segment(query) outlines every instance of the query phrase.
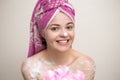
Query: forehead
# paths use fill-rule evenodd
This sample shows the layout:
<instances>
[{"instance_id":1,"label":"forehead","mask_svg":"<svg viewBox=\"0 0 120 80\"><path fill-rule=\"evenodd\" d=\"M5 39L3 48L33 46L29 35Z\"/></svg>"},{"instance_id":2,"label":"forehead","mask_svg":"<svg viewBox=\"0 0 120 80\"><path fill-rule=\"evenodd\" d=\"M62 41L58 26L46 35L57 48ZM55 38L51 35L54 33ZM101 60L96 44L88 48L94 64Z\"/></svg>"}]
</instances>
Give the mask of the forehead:
<instances>
[{"instance_id":1,"label":"forehead","mask_svg":"<svg viewBox=\"0 0 120 80\"><path fill-rule=\"evenodd\" d=\"M73 22L70 17L65 14L66 13L60 12L57 14L56 14L52 21L51 21L49 25L54 24L66 24L70 22L72 22L73 24Z\"/></svg>"}]
</instances>

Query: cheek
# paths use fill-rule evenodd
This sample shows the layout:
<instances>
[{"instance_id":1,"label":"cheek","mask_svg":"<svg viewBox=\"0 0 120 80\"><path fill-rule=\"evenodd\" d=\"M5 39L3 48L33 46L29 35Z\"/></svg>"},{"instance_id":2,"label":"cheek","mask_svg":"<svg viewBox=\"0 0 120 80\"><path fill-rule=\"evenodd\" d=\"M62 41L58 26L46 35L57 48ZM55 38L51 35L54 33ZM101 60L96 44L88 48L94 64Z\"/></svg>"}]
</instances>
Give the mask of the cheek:
<instances>
[{"instance_id":1,"label":"cheek","mask_svg":"<svg viewBox=\"0 0 120 80\"><path fill-rule=\"evenodd\" d=\"M74 31L70 33L71 38L74 38L75 35Z\"/></svg>"},{"instance_id":2,"label":"cheek","mask_svg":"<svg viewBox=\"0 0 120 80\"><path fill-rule=\"evenodd\" d=\"M46 42L49 42L54 40L56 36L57 35L50 32L46 32L48 33L45 33L44 39L45 37Z\"/></svg>"}]
</instances>

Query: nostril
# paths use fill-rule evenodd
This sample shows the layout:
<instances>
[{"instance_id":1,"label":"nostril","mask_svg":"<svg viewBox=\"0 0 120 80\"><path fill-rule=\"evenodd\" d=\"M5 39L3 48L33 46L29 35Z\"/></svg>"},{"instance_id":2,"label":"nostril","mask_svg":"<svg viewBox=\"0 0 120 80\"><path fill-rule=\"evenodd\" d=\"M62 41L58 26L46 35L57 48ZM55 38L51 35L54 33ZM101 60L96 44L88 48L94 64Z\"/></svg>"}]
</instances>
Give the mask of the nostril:
<instances>
[{"instance_id":1,"label":"nostril","mask_svg":"<svg viewBox=\"0 0 120 80\"><path fill-rule=\"evenodd\" d=\"M66 32L64 32L64 36L68 36L68 33Z\"/></svg>"}]
</instances>

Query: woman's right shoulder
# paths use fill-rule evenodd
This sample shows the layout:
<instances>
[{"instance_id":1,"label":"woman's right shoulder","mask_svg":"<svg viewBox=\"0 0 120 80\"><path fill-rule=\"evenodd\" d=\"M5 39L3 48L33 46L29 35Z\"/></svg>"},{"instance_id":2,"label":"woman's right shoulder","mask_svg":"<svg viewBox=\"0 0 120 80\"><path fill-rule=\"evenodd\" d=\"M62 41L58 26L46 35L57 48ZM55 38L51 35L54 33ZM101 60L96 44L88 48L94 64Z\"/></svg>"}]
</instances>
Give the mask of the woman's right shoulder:
<instances>
[{"instance_id":1,"label":"woman's right shoulder","mask_svg":"<svg viewBox=\"0 0 120 80\"><path fill-rule=\"evenodd\" d=\"M21 70L23 74L26 74L27 72L27 75L29 71L32 66L31 65L35 63L35 62L34 58L31 57L26 59L22 62Z\"/></svg>"},{"instance_id":2,"label":"woman's right shoulder","mask_svg":"<svg viewBox=\"0 0 120 80\"><path fill-rule=\"evenodd\" d=\"M43 53L39 52L40 53L37 53L34 55L30 57L29 57L22 62L22 68L25 69L23 68L28 69L32 66L30 65L36 64L37 64L37 63L42 61L42 57Z\"/></svg>"},{"instance_id":3,"label":"woman's right shoulder","mask_svg":"<svg viewBox=\"0 0 120 80\"><path fill-rule=\"evenodd\" d=\"M31 59L27 59L22 62L21 70L24 80L31 80L29 73L30 69L30 64L29 64Z\"/></svg>"},{"instance_id":4,"label":"woman's right shoulder","mask_svg":"<svg viewBox=\"0 0 120 80\"><path fill-rule=\"evenodd\" d=\"M22 63L22 69L26 69L25 68L27 69L30 65L31 64L33 63L33 58L30 57L30 58L25 59Z\"/></svg>"},{"instance_id":5,"label":"woman's right shoulder","mask_svg":"<svg viewBox=\"0 0 120 80\"><path fill-rule=\"evenodd\" d=\"M41 66L42 68L42 62L38 56L38 54L34 55L28 58L22 62L21 71L23 76L25 80L30 80L32 79L30 78L35 76L32 74L34 70L36 70L40 68Z\"/></svg>"}]
</instances>

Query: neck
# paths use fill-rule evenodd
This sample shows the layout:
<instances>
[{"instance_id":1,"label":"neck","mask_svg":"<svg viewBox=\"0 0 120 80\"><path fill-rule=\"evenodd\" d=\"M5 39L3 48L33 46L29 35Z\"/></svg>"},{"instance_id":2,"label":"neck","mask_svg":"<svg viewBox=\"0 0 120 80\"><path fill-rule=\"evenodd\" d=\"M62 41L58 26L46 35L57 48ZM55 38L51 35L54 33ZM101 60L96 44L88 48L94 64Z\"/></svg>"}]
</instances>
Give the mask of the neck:
<instances>
[{"instance_id":1,"label":"neck","mask_svg":"<svg viewBox=\"0 0 120 80\"><path fill-rule=\"evenodd\" d=\"M72 49L70 49L67 51L63 52L55 51L47 49L46 51L48 60L55 64L56 65L68 65L71 61L72 55L71 57L72 53Z\"/></svg>"}]
</instances>

